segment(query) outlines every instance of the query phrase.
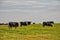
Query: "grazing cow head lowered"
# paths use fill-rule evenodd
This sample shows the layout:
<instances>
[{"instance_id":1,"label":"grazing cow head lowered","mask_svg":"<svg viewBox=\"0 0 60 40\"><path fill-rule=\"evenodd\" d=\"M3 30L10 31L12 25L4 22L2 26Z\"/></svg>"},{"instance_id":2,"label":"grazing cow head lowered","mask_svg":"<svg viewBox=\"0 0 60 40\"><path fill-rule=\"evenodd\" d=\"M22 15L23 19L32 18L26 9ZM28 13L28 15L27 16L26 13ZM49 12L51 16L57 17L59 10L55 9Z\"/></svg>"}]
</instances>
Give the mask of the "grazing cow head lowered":
<instances>
[{"instance_id":1,"label":"grazing cow head lowered","mask_svg":"<svg viewBox=\"0 0 60 40\"><path fill-rule=\"evenodd\" d=\"M47 22L43 22L43 27L46 26L53 26L54 22L53 21L49 21Z\"/></svg>"},{"instance_id":2,"label":"grazing cow head lowered","mask_svg":"<svg viewBox=\"0 0 60 40\"><path fill-rule=\"evenodd\" d=\"M20 26L26 26L31 24L31 22L30 21L26 21L24 22L20 22Z\"/></svg>"},{"instance_id":3,"label":"grazing cow head lowered","mask_svg":"<svg viewBox=\"0 0 60 40\"><path fill-rule=\"evenodd\" d=\"M15 30L18 26L18 22L10 22L8 23L9 29L12 29L12 27L15 27Z\"/></svg>"}]
</instances>

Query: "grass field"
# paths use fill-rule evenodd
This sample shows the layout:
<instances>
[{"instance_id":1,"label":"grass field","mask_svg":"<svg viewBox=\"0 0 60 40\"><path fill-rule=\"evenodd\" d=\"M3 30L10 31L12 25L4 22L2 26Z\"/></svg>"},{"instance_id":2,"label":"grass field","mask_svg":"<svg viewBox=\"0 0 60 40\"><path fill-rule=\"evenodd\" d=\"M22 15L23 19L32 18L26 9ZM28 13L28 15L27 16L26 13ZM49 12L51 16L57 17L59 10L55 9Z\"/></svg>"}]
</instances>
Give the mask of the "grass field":
<instances>
[{"instance_id":1,"label":"grass field","mask_svg":"<svg viewBox=\"0 0 60 40\"><path fill-rule=\"evenodd\" d=\"M60 24L54 24L54 26L53 27L45 26L47 27L42 27L42 25L40 24L31 24L33 25L19 27L17 29L13 28L12 30L9 30L7 25L0 25L0 40L60 40Z\"/></svg>"}]
</instances>

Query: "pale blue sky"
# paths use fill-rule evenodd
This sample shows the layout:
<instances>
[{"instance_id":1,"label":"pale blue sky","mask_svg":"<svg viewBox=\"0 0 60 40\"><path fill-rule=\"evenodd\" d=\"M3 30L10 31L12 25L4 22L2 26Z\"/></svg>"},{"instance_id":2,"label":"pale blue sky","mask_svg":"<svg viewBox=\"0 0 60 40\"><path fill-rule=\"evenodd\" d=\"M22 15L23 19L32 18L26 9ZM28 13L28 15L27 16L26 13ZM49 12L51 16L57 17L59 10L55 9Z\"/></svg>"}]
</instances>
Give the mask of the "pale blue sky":
<instances>
[{"instance_id":1,"label":"pale blue sky","mask_svg":"<svg viewBox=\"0 0 60 40\"><path fill-rule=\"evenodd\" d=\"M30 21L38 23L45 21L53 21L59 23L60 23L60 0L0 0L0 22L4 22L15 21L19 21L17 22L22 21Z\"/></svg>"}]
</instances>

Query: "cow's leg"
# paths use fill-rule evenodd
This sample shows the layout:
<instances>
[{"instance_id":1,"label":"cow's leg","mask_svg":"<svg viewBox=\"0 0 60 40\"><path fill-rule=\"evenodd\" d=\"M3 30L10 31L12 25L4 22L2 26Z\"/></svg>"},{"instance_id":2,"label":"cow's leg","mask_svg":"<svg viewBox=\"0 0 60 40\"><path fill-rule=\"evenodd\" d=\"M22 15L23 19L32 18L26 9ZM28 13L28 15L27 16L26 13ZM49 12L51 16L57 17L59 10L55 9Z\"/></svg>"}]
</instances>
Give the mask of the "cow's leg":
<instances>
[{"instance_id":1,"label":"cow's leg","mask_svg":"<svg viewBox=\"0 0 60 40\"><path fill-rule=\"evenodd\" d=\"M20 26L22 27L22 23Z\"/></svg>"},{"instance_id":2,"label":"cow's leg","mask_svg":"<svg viewBox=\"0 0 60 40\"><path fill-rule=\"evenodd\" d=\"M15 29L17 28L16 26Z\"/></svg>"},{"instance_id":3,"label":"cow's leg","mask_svg":"<svg viewBox=\"0 0 60 40\"><path fill-rule=\"evenodd\" d=\"M9 27L9 31L11 29L12 31L12 27Z\"/></svg>"},{"instance_id":4,"label":"cow's leg","mask_svg":"<svg viewBox=\"0 0 60 40\"><path fill-rule=\"evenodd\" d=\"M9 29L10 31L10 26Z\"/></svg>"},{"instance_id":5,"label":"cow's leg","mask_svg":"<svg viewBox=\"0 0 60 40\"><path fill-rule=\"evenodd\" d=\"M42 26L45 27L45 25Z\"/></svg>"}]
</instances>

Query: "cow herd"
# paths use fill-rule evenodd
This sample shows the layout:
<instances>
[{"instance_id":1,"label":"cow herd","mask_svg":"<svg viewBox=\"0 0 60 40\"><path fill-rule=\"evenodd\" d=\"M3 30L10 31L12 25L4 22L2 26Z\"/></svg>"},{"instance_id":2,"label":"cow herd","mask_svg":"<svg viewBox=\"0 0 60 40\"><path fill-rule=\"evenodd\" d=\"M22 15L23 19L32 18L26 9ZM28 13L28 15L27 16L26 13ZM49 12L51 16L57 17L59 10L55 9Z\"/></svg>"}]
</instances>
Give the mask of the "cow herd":
<instances>
[{"instance_id":1,"label":"cow herd","mask_svg":"<svg viewBox=\"0 0 60 40\"><path fill-rule=\"evenodd\" d=\"M19 23L21 27L24 26L30 25L32 23L30 21L26 21L24 22L19 22L21 23L15 22L9 22L8 25L9 29L12 29L12 27L15 27L15 30L19 25Z\"/></svg>"},{"instance_id":2,"label":"cow herd","mask_svg":"<svg viewBox=\"0 0 60 40\"><path fill-rule=\"evenodd\" d=\"M4 24L5 23L0 23L0 25L8 25L9 29L13 29L11 28L14 27L16 29L19 25L20 27L30 25L32 24L30 23L35 24L35 22L32 23L31 21L22 21L24 22L20 21L22 22L11 22ZM42 23L43 27L47 26L51 26L52 27L54 23L53 21L46 21L48 22L44 22Z\"/></svg>"}]
</instances>

